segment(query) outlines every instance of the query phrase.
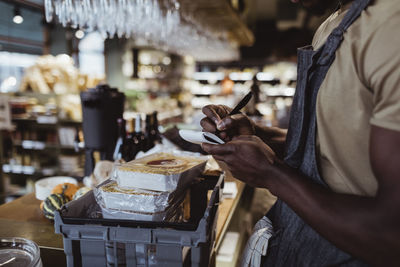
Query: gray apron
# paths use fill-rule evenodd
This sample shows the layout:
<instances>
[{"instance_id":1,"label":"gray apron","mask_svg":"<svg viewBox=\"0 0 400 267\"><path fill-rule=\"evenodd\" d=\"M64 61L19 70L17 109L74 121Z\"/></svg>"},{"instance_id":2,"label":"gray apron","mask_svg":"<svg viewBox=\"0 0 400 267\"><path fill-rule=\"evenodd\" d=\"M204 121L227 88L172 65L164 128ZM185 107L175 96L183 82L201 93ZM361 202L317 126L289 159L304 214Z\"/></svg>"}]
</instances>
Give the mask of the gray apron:
<instances>
[{"instance_id":1,"label":"gray apron","mask_svg":"<svg viewBox=\"0 0 400 267\"><path fill-rule=\"evenodd\" d=\"M317 165L315 144L316 130L316 103L318 91L335 57L335 53L343 39L343 34L369 4L370 0L355 0L351 7L338 27L331 33L323 47L316 51L310 46L298 50L298 80L291 113L289 129L286 142L286 153L285 162L292 167L297 169L312 181L325 187L329 187L320 176ZM272 221L275 233L270 240L267 255L263 259L263 266L308 266L366 266L365 264L339 249L316 232L308 225L283 201L279 199L267 215Z\"/></svg>"}]
</instances>

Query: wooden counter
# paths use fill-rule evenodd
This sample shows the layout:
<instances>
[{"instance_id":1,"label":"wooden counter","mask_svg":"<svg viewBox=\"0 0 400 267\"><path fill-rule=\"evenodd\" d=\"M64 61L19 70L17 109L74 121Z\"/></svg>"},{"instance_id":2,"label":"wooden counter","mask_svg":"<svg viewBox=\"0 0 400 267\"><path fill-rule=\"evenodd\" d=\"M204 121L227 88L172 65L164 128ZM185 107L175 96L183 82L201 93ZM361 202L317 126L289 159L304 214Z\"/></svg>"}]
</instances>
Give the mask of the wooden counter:
<instances>
[{"instance_id":1,"label":"wooden counter","mask_svg":"<svg viewBox=\"0 0 400 267\"><path fill-rule=\"evenodd\" d=\"M15 200L9 203L0 206L0 237L22 237L32 240L38 244L41 250L41 256L44 267L49 266L55 266L59 267L66 266L65 257L63 250L63 241L62 236L54 233L54 227L53 222L44 217L39 207L41 201L37 200L34 194L32 193ZM225 199L220 203L216 234L216 247L218 248L220 244L241 196L245 185L237 180L238 192L235 198L231 199Z\"/></svg>"},{"instance_id":2,"label":"wooden counter","mask_svg":"<svg viewBox=\"0 0 400 267\"><path fill-rule=\"evenodd\" d=\"M63 249L63 243L62 236L54 233L54 227L53 222L44 217L39 207L41 201L37 200L34 194L32 193L17 199L9 203L0 206L0 237L21 237L29 239L37 243L40 248L42 262L44 267L49 266L56 266L61 267L66 266L66 261Z\"/></svg>"},{"instance_id":3,"label":"wooden counter","mask_svg":"<svg viewBox=\"0 0 400 267\"><path fill-rule=\"evenodd\" d=\"M220 246L226 231L231 221L233 215L238 205L244 189L245 185L245 184L237 180L235 180L237 187L238 191L236 197L231 199L225 198L220 205L219 210L216 233L216 250L218 250ZM233 181L233 177L232 179L229 179L229 181Z\"/></svg>"}]
</instances>

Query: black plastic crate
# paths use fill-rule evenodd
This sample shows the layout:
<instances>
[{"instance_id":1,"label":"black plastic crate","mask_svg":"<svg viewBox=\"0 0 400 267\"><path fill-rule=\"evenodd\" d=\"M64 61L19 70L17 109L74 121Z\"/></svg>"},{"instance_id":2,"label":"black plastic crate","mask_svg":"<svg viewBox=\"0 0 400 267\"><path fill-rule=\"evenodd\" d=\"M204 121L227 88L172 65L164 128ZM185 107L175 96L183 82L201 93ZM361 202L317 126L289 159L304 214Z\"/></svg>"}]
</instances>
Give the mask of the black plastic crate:
<instances>
[{"instance_id":1,"label":"black plastic crate","mask_svg":"<svg viewBox=\"0 0 400 267\"><path fill-rule=\"evenodd\" d=\"M208 266L210 262L210 257L215 244L215 233L218 214L218 205L222 194L223 176L218 177L199 178L190 188L190 221L180 223L132 221L128 220L117 220L97 218L90 218L100 210L91 191L76 201L70 202L55 214L55 232L63 235L64 249L67 260L67 266L94 266L98 267L105 266ZM207 194L209 190L213 190L209 201L207 203Z\"/></svg>"}]
</instances>

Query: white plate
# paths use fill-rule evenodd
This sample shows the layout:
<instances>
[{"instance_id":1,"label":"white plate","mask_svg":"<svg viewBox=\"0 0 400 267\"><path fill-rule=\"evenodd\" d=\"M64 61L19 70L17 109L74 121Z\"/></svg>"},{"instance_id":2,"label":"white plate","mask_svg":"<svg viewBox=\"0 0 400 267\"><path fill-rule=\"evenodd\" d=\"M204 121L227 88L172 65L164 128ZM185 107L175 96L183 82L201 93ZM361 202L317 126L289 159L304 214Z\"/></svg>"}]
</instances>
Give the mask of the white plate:
<instances>
[{"instance_id":1,"label":"white plate","mask_svg":"<svg viewBox=\"0 0 400 267\"><path fill-rule=\"evenodd\" d=\"M76 179L72 177L62 176L53 176L55 177L50 177L42 179L39 180L35 182L35 194L36 198L40 200L44 200L50 195L52 190L56 185L64 183L71 183L76 185L78 184Z\"/></svg>"}]
</instances>

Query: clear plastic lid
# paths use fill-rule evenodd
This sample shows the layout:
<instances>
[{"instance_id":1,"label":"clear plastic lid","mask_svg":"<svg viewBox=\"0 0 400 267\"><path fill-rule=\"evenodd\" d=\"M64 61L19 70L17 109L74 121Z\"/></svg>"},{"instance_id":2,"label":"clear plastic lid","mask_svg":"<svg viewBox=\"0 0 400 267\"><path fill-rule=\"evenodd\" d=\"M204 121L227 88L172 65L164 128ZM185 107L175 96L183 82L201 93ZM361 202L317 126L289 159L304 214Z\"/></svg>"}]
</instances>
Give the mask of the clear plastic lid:
<instances>
[{"instance_id":1,"label":"clear plastic lid","mask_svg":"<svg viewBox=\"0 0 400 267\"><path fill-rule=\"evenodd\" d=\"M30 240L24 238L16 237L10 238L0 238L0 266L15 267L42 267L42 263L40 257L40 251L38 245L34 242Z\"/></svg>"}]
</instances>

